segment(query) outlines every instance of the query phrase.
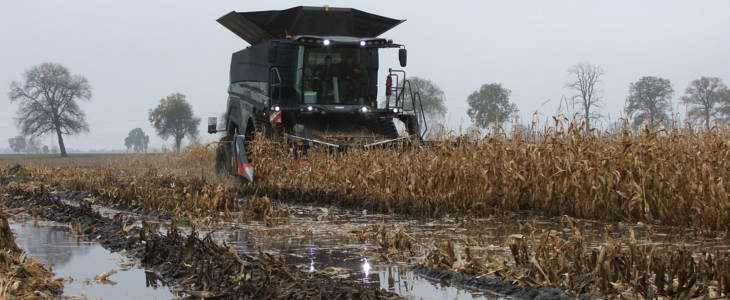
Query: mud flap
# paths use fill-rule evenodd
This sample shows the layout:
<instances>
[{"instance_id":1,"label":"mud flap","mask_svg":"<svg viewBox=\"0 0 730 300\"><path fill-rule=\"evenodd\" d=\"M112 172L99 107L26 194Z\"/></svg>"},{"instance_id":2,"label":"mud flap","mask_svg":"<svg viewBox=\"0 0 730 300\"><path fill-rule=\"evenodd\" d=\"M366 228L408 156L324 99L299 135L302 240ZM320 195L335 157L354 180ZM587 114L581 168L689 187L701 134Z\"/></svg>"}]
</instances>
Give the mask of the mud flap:
<instances>
[{"instance_id":1,"label":"mud flap","mask_svg":"<svg viewBox=\"0 0 730 300\"><path fill-rule=\"evenodd\" d=\"M236 135L234 138L234 152L236 164L236 174L243 177L250 182L252 182L254 177L254 168L252 164L248 158L246 154L244 139L245 139L244 135Z\"/></svg>"}]
</instances>

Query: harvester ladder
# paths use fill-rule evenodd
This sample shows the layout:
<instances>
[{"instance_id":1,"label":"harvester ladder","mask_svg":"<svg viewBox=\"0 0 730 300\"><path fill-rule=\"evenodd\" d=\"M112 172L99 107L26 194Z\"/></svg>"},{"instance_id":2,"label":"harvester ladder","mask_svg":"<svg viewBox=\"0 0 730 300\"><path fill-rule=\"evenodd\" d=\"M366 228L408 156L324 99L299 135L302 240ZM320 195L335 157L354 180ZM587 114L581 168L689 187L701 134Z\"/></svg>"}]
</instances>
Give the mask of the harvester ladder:
<instances>
[{"instance_id":1,"label":"harvester ladder","mask_svg":"<svg viewBox=\"0 0 730 300\"><path fill-rule=\"evenodd\" d=\"M402 115L410 115L414 116L415 124L410 124L410 126L416 126L418 137L422 140L427 132L428 127L424 112L420 93L418 91L414 91L410 81L406 79L406 74L404 70L397 70L389 69L389 75L392 81L389 94L394 96L394 103L390 104L390 97L386 97L386 108L389 109L397 108L403 111ZM406 106L407 99L411 101L410 108Z\"/></svg>"}]
</instances>

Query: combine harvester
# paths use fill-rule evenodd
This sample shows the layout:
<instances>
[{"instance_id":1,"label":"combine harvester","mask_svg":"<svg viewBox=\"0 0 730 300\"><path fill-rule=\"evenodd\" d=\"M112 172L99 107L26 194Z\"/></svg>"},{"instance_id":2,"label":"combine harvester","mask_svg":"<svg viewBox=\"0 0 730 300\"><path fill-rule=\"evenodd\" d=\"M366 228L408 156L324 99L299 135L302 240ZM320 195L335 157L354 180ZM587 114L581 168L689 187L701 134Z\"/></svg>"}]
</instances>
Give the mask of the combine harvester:
<instances>
[{"instance_id":1,"label":"combine harvester","mask_svg":"<svg viewBox=\"0 0 730 300\"><path fill-rule=\"evenodd\" d=\"M390 69L385 81L385 104L377 107L378 85L379 49L397 49L401 68L406 66L407 54L405 46L377 37L404 21L384 17L349 8L313 7L296 7L279 11L231 12L216 20L251 45L234 53L231 61L229 95L223 124L224 128L218 129L218 119L212 116L208 121L208 133L223 132L216 154L216 168L218 172L241 176L249 181L253 180L254 167L247 152L248 144L258 132L289 147L303 148L320 145L341 150L356 147L366 148L391 145L404 141L422 141L426 126L419 95L413 92L403 70ZM400 137L394 120L402 122L407 134Z\"/></svg>"}]
</instances>

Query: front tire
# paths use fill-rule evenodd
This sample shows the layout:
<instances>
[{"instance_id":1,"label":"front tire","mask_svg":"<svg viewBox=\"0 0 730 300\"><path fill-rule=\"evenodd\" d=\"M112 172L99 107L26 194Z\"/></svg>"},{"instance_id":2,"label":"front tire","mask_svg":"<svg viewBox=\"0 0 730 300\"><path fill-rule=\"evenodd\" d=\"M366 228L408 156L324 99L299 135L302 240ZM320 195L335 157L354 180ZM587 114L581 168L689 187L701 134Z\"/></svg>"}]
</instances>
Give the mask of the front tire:
<instances>
[{"instance_id":1,"label":"front tire","mask_svg":"<svg viewBox=\"0 0 730 300\"><path fill-rule=\"evenodd\" d=\"M235 175L235 161L233 155L232 146L233 146L231 137L224 137L219 143L216 151L216 155L215 164L216 172L220 175L226 174L229 175Z\"/></svg>"}]
</instances>

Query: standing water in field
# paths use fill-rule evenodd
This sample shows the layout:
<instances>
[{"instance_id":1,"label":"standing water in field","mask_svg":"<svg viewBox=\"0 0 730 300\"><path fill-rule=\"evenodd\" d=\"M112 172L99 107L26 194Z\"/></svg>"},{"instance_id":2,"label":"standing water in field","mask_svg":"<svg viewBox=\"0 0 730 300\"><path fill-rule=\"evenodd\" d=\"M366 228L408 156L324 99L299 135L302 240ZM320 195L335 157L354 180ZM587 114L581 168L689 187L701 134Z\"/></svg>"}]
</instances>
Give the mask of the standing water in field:
<instances>
[{"instance_id":1,"label":"standing water in field","mask_svg":"<svg viewBox=\"0 0 730 300\"><path fill-rule=\"evenodd\" d=\"M97 243L84 241L80 236L73 236L63 227L54 223L43 223L35 226L32 221L23 221L9 224L16 237L16 243L25 250L28 256L36 258L44 264L51 267L57 278L64 278L64 296L112 299L171 299L175 297L167 287L158 285L157 281L147 274L145 270L138 268L124 256L117 253L110 252Z\"/></svg>"}]
</instances>

